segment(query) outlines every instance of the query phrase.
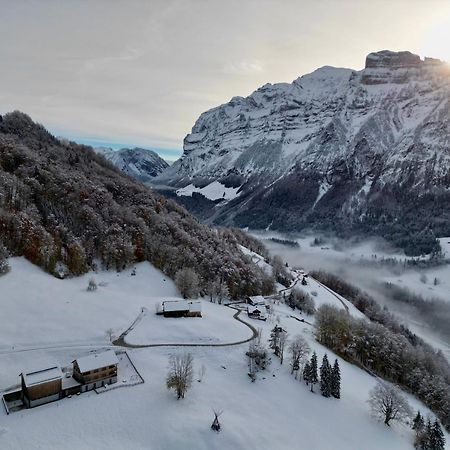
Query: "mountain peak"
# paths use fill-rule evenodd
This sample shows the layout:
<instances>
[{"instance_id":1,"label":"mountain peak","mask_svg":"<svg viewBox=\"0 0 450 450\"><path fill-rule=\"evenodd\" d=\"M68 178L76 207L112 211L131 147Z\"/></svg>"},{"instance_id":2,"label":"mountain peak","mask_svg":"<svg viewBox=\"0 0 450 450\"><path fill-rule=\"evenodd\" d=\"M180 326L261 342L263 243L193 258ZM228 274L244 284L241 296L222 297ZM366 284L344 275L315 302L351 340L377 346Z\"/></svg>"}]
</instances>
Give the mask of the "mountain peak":
<instances>
[{"instance_id":1,"label":"mountain peak","mask_svg":"<svg viewBox=\"0 0 450 450\"><path fill-rule=\"evenodd\" d=\"M110 148L101 147L94 149L103 156L124 172L142 181L147 181L158 175L169 166L167 162L160 157L155 151L137 147L133 148L123 148L119 150L114 150Z\"/></svg>"}]
</instances>

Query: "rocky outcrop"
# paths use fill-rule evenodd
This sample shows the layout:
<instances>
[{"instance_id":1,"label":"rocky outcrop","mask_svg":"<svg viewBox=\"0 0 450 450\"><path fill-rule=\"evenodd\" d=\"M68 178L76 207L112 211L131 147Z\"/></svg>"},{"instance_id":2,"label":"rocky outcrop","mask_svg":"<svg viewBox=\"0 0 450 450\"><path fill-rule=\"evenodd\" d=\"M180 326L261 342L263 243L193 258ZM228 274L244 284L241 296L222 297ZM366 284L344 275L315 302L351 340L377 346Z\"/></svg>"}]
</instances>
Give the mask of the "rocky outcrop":
<instances>
[{"instance_id":1,"label":"rocky outcrop","mask_svg":"<svg viewBox=\"0 0 450 450\"><path fill-rule=\"evenodd\" d=\"M371 53L366 57L366 61L365 68L379 68L383 67L388 68L398 68L419 67L422 63L420 56L414 54L408 51L395 52L387 50L383 50L383 51Z\"/></svg>"},{"instance_id":2,"label":"rocky outcrop","mask_svg":"<svg viewBox=\"0 0 450 450\"><path fill-rule=\"evenodd\" d=\"M440 68L445 69L445 64L438 59L430 58L425 58L423 61L419 56L407 51L395 52L384 50L379 52L371 53L367 56L364 72L362 72L361 81L364 84L386 84L390 83L399 84L405 84L415 79L425 79L433 75L433 72Z\"/></svg>"}]
</instances>

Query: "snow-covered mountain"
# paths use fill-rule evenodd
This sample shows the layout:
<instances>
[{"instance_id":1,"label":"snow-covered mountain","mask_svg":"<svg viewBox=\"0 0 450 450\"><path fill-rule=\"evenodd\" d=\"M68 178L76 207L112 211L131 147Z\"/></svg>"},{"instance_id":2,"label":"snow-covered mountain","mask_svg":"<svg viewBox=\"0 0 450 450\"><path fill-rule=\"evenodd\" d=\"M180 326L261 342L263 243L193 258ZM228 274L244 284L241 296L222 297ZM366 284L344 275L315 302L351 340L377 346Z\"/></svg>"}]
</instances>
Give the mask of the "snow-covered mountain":
<instances>
[{"instance_id":1,"label":"snow-covered mountain","mask_svg":"<svg viewBox=\"0 0 450 450\"><path fill-rule=\"evenodd\" d=\"M103 156L124 172L133 177L142 181L146 181L158 175L170 165L155 152L151 150L140 148L123 148L119 150L114 150L110 148L102 147L94 149Z\"/></svg>"},{"instance_id":2,"label":"snow-covered mountain","mask_svg":"<svg viewBox=\"0 0 450 450\"><path fill-rule=\"evenodd\" d=\"M446 64L436 59L420 57L409 52L393 52L385 50L367 55L365 68L360 71L341 68L323 67L290 83L266 84L247 97L235 97L229 102L202 114L185 140L183 156L157 180L178 187L203 188L213 182L220 182L226 187L239 188L234 199L221 201L207 214L211 221L260 228L296 230L311 226L351 229L356 228L385 236L404 246L403 236L415 235L416 243L428 239L432 231L444 235L450 234L450 211L444 207L450 200L450 70ZM192 198L180 197L183 202L195 211L197 205ZM201 207L203 217L208 209Z\"/></svg>"}]
</instances>

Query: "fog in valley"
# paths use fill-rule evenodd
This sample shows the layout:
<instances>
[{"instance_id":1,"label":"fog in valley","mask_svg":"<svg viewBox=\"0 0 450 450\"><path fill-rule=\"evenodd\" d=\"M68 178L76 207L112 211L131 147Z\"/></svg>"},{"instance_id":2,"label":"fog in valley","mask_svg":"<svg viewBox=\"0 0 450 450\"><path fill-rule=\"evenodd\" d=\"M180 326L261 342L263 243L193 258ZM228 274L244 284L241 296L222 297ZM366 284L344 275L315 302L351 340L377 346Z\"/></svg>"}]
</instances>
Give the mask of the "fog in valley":
<instances>
[{"instance_id":1,"label":"fog in valley","mask_svg":"<svg viewBox=\"0 0 450 450\"><path fill-rule=\"evenodd\" d=\"M310 235L311 236L287 235L270 232L251 232L262 240L272 255L279 255L292 266L301 267L308 271L323 270L333 273L371 295L376 301L385 306L415 333L421 336L436 348L441 349L450 361L450 267L448 246L443 246L445 262L435 266L426 261L422 261L416 264L400 250L392 248L384 240L350 241L328 236ZM447 245L450 239L446 239L444 243Z\"/></svg>"}]
</instances>

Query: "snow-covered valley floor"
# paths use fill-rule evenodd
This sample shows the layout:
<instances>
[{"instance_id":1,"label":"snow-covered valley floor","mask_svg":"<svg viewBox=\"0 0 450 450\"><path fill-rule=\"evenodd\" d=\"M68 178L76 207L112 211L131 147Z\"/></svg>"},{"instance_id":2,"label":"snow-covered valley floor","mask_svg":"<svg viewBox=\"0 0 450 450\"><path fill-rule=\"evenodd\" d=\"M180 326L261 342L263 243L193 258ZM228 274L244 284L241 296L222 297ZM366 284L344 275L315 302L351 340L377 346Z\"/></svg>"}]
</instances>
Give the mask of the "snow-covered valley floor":
<instances>
[{"instance_id":1,"label":"snow-covered valley floor","mask_svg":"<svg viewBox=\"0 0 450 450\"><path fill-rule=\"evenodd\" d=\"M290 375L288 357L282 366L274 356L268 370L259 373L256 383L250 383L245 355L248 344L227 347L196 347L180 349L173 346L126 350L146 383L97 395L92 392L7 416L0 408L0 448L5 450L116 449L190 449L194 450L235 449L281 450L295 448L329 450L412 449L412 432L405 426L385 427L370 416L367 400L369 391L378 381L367 373L341 360L342 396L340 400L326 399L310 392L307 386ZM249 337L250 329L235 320L231 309L204 301L202 319L166 319L154 316L155 304L159 299L178 295L173 283L148 263L137 265L136 276L127 271L121 273L103 272L63 281L51 277L21 258L12 258L12 272L0 278L0 391L18 383L18 374L25 369L41 368L51 361L63 365L94 348L110 346L105 331L111 328L117 336L131 325L144 307L147 313L127 338L136 342L203 342L205 338L215 342L230 342ZM164 386L170 354L187 350L194 355L195 380L185 399L180 401ZM318 353L319 362L326 351L333 361L335 356L314 341L313 327L291 317L292 311L280 303L274 316L291 336L301 334ZM266 343L274 323L251 320L241 313L242 318L262 330L262 341ZM220 418L223 428L219 434L212 431L213 409L224 410ZM318 291L317 302L339 302L330 294L311 284L310 289ZM100 285L96 292L86 292L86 286L92 275ZM409 396L410 404L426 413L426 408ZM201 382L196 381L198 372L203 365L207 371Z\"/></svg>"}]
</instances>

